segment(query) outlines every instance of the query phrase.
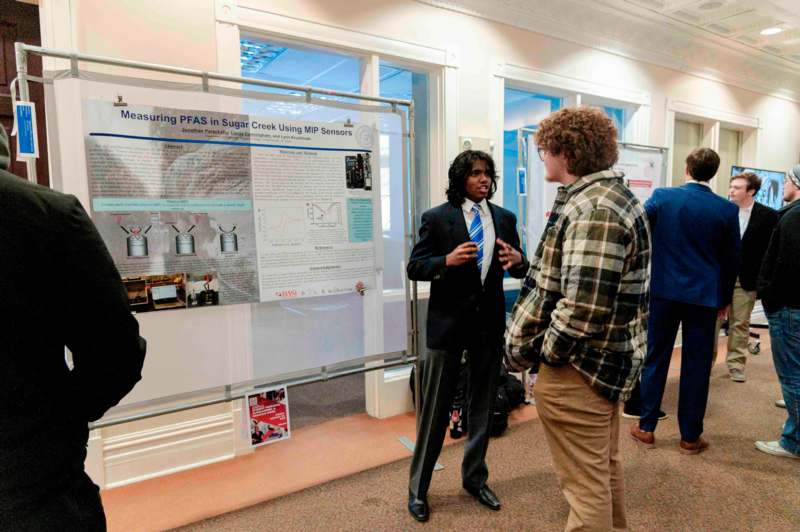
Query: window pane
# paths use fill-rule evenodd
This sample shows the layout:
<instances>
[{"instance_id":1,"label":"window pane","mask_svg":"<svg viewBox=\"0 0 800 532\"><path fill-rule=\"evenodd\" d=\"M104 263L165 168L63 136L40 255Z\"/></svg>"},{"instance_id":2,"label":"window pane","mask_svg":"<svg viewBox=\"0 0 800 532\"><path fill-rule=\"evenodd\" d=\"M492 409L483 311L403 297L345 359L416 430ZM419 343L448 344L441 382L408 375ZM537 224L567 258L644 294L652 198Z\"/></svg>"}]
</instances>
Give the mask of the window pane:
<instances>
[{"instance_id":1,"label":"window pane","mask_svg":"<svg viewBox=\"0 0 800 532\"><path fill-rule=\"evenodd\" d=\"M624 108L620 108L604 106L603 110L607 116L608 116L612 119L617 130L617 139L622 142L623 136L625 124L625 112Z\"/></svg>"},{"instance_id":2,"label":"window pane","mask_svg":"<svg viewBox=\"0 0 800 532\"><path fill-rule=\"evenodd\" d=\"M240 45L241 56L240 60L242 76L295 85L305 85L345 92L359 93L361 84L361 60L357 57L329 51L295 48L272 42L246 38L241 40ZM339 121L345 115L342 111L314 104L298 105L281 102L250 100L244 112L258 114L262 111L272 113L283 111L288 117L296 120ZM300 95L301 92L246 84L245 89L259 92ZM316 96L321 99L344 100L339 97L327 96Z\"/></svg>"},{"instance_id":3,"label":"window pane","mask_svg":"<svg viewBox=\"0 0 800 532\"><path fill-rule=\"evenodd\" d=\"M418 223L422 212L430 207L430 185L428 180L430 164L430 108L429 74L394 65L382 60L379 65L379 94L383 97L412 100L414 104L414 162L413 189L415 196ZM403 245L396 245L403 242L404 236L401 141L400 137L390 140L399 144L385 150L382 143L389 143L390 139L382 139L381 162L381 178L382 222L385 250L393 249L400 253L397 257L386 257L384 276L384 289L403 289Z\"/></svg>"},{"instance_id":4,"label":"window pane","mask_svg":"<svg viewBox=\"0 0 800 532\"><path fill-rule=\"evenodd\" d=\"M504 112L503 167L502 176L505 180L503 186L503 206L516 214L519 220L518 194L516 178L518 169L522 164L518 151L518 129L523 128L535 128L541 120L561 107L561 98L505 87L504 95Z\"/></svg>"}]
</instances>

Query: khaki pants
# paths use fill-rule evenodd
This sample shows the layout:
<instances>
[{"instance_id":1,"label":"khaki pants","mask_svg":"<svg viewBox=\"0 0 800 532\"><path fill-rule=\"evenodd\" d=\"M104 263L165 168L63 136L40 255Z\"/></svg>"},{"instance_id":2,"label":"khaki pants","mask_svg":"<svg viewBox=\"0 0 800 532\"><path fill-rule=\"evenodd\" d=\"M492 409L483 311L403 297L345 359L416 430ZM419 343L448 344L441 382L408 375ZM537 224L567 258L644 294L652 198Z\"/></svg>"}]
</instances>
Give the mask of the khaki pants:
<instances>
[{"instance_id":1,"label":"khaki pants","mask_svg":"<svg viewBox=\"0 0 800 532\"><path fill-rule=\"evenodd\" d=\"M534 389L536 404L552 456L560 486L570 506L570 511L565 530L600 531L627 529L624 503L624 477L618 449L619 427L619 405L599 395L572 366L555 368L542 364Z\"/></svg>"},{"instance_id":2,"label":"khaki pants","mask_svg":"<svg viewBox=\"0 0 800 532\"><path fill-rule=\"evenodd\" d=\"M744 371L748 352L750 319L756 299L756 292L743 290L737 279L734 291L729 316L729 328L726 361L728 370L739 370ZM715 339L718 338L721 327L721 321L717 320ZM715 341L714 357L716 361L717 345Z\"/></svg>"}]
</instances>

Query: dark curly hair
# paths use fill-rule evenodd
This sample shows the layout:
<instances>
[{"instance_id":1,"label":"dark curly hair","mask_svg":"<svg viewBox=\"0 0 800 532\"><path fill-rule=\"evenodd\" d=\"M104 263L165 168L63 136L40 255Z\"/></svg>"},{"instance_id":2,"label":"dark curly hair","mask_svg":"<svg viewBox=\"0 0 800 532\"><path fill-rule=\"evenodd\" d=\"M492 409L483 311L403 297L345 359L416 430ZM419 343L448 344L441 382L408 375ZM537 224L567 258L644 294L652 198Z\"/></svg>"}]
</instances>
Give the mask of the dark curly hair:
<instances>
[{"instance_id":1,"label":"dark curly hair","mask_svg":"<svg viewBox=\"0 0 800 532\"><path fill-rule=\"evenodd\" d=\"M457 207L462 205L466 196L466 179L472 173L473 164L477 161L482 161L486 162L487 172L492 181L487 199L491 199L497 188L497 179L494 162L491 156L483 151L473 150L466 150L458 155L451 164L448 173L449 182L446 191L448 202Z\"/></svg>"},{"instance_id":2,"label":"dark curly hair","mask_svg":"<svg viewBox=\"0 0 800 532\"><path fill-rule=\"evenodd\" d=\"M730 177L730 182L736 179L745 179L747 183L746 187L746 191L750 191L753 190L756 195L761 188L762 182L758 175L752 172L744 172Z\"/></svg>"},{"instance_id":3,"label":"dark curly hair","mask_svg":"<svg viewBox=\"0 0 800 532\"><path fill-rule=\"evenodd\" d=\"M542 120L534 137L539 147L553 155L564 155L566 159L567 171L572 175L579 177L611 168L616 162L618 158L617 131L612 120L599 109L592 107L563 108Z\"/></svg>"}]
</instances>

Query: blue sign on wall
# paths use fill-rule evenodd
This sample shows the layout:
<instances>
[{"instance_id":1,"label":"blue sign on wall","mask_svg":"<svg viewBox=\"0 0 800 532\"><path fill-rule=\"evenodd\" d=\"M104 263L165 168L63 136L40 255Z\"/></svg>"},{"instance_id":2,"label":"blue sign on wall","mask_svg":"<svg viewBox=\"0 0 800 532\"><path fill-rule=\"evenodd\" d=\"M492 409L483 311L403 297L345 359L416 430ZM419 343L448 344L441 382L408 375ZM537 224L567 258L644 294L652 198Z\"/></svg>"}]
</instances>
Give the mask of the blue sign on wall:
<instances>
[{"instance_id":1,"label":"blue sign on wall","mask_svg":"<svg viewBox=\"0 0 800 532\"><path fill-rule=\"evenodd\" d=\"M523 166L517 169L518 195L526 195L526 170Z\"/></svg>"},{"instance_id":2,"label":"blue sign on wall","mask_svg":"<svg viewBox=\"0 0 800 532\"><path fill-rule=\"evenodd\" d=\"M18 101L16 104L17 136L17 159L20 160L39 157L37 137L36 117L34 104L31 102Z\"/></svg>"}]
</instances>

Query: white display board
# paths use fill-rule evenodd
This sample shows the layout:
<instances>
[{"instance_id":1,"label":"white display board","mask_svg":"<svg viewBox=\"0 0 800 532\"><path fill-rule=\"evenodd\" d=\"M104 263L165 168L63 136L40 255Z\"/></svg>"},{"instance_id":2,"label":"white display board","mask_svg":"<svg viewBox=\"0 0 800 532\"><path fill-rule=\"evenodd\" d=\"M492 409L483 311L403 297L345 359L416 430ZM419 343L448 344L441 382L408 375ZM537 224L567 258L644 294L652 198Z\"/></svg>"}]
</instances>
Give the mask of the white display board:
<instances>
[{"instance_id":1,"label":"white display board","mask_svg":"<svg viewBox=\"0 0 800 532\"><path fill-rule=\"evenodd\" d=\"M654 189L665 185L667 168L667 148L620 143L618 163L612 168L624 173L626 183L639 200L643 203L651 196ZM527 206L527 252L529 257L533 256L547 222L560 184L546 181L544 165L538 154L538 147L531 136L527 144L528 151L527 158L528 163L527 174L529 180Z\"/></svg>"},{"instance_id":2,"label":"white display board","mask_svg":"<svg viewBox=\"0 0 800 532\"><path fill-rule=\"evenodd\" d=\"M666 185L667 159L668 148L664 148L624 143L620 143L619 148L619 157L617 163L613 168L624 173L626 183L639 200L643 203L651 196L655 188L662 187Z\"/></svg>"},{"instance_id":3,"label":"white display board","mask_svg":"<svg viewBox=\"0 0 800 532\"><path fill-rule=\"evenodd\" d=\"M206 390L314 370L322 367L384 353L386 348L407 348L383 339L382 267L386 256L403 254L404 242L385 243L381 228L381 176L392 185L404 177L383 159L406 156L406 149L384 155L377 143L402 147L402 115L388 111L374 112L364 105L337 105L275 95L251 98L238 91L204 92L195 87L91 74L92 80L62 76L46 87L54 104L48 107L54 187L77 196L93 216L125 276L184 275L185 297L194 289L193 300L217 292L221 304L186 309L175 300L181 294L162 283L146 294L170 310L135 314L149 345L142 379L122 404L136 407ZM275 277L296 279L276 289ZM354 287L361 280L368 288L364 297ZM189 122L205 117L208 124L181 123L181 115ZM354 135L322 133L322 127L339 132L352 131ZM130 236L148 237L146 255L141 240ZM403 313L393 326L406 327ZM164 120L138 119L144 117L175 116Z\"/></svg>"},{"instance_id":4,"label":"white display board","mask_svg":"<svg viewBox=\"0 0 800 532\"><path fill-rule=\"evenodd\" d=\"M526 240L527 246L526 253L528 257L533 257L548 219L560 184L546 181L544 164L538 153L538 146L530 135L526 144L528 151L527 157L528 165L527 174L529 181L526 232Z\"/></svg>"}]
</instances>

